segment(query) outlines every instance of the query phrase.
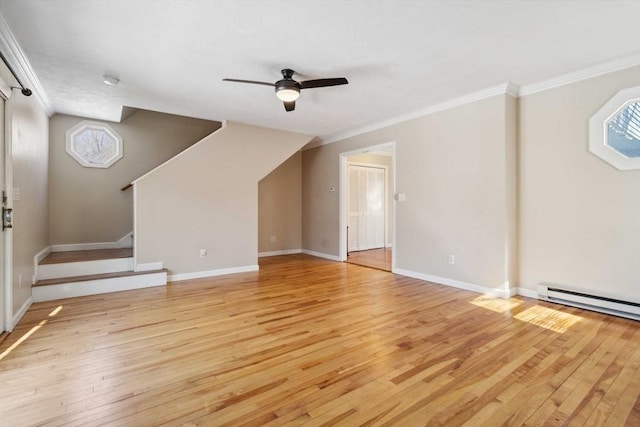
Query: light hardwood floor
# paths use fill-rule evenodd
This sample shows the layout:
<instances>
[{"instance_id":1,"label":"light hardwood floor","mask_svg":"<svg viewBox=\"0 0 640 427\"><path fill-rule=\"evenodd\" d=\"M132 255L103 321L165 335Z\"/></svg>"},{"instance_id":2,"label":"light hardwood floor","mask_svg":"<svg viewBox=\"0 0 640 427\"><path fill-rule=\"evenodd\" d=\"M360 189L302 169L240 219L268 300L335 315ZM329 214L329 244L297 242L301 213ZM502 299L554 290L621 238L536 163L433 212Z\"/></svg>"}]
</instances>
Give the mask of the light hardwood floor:
<instances>
[{"instance_id":1,"label":"light hardwood floor","mask_svg":"<svg viewBox=\"0 0 640 427\"><path fill-rule=\"evenodd\" d=\"M15 331L0 346L0 424L4 426L63 425L175 426L180 425L345 425L453 425L486 426L513 425L640 426L640 326L638 322L518 297L501 300L345 263L336 263L302 255L262 258L260 272L183 282L161 287L34 304Z\"/></svg>"},{"instance_id":2,"label":"light hardwood floor","mask_svg":"<svg viewBox=\"0 0 640 427\"><path fill-rule=\"evenodd\" d=\"M392 248L381 248L379 249L375 249L350 252L347 258L347 262L363 266L380 269L386 271L391 271L392 267Z\"/></svg>"}]
</instances>

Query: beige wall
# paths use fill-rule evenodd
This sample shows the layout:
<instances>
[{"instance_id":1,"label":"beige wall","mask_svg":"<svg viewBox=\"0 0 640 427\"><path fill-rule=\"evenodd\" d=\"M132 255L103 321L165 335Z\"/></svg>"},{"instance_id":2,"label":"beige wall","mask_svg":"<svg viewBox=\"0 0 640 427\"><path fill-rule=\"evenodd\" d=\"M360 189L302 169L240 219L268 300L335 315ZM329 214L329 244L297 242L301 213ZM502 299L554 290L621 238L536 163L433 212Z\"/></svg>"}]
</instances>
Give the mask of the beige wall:
<instances>
[{"instance_id":1,"label":"beige wall","mask_svg":"<svg viewBox=\"0 0 640 427\"><path fill-rule=\"evenodd\" d=\"M11 133L11 153L13 165L12 172L13 184L6 183L20 192L18 201L15 193L13 199L14 227L11 232L13 241L13 255L12 306L14 315L31 296L31 284L34 273L34 256L49 245L49 236L48 157L49 153L48 132L48 118L36 96L26 97L15 90L13 96L6 103L6 111Z\"/></svg>"},{"instance_id":2,"label":"beige wall","mask_svg":"<svg viewBox=\"0 0 640 427\"><path fill-rule=\"evenodd\" d=\"M390 246L393 241L393 230L394 226L393 217L393 173L393 160L392 156L381 155L369 153L365 153L347 157L348 162L385 166L387 173L386 177L387 181L387 192L386 196L387 200L386 213L385 217L386 221L386 238L385 245Z\"/></svg>"},{"instance_id":3,"label":"beige wall","mask_svg":"<svg viewBox=\"0 0 640 427\"><path fill-rule=\"evenodd\" d=\"M221 123L148 111L139 110L120 123L107 124L123 137L124 157L109 168L85 168L69 155L65 151L66 131L85 118L56 114L50 120L50 180L51 214L51 241L52 245L83 243L114 242L133 230L132 190L120 191L124 186L219 128Z\"/></svg>"},{"instance_id":4,"label":"beige wall","mask_svg":"<svg viewBox=\"0 0 640 427\"><path fill-rule=\"evenodd\" d=\"M506 163L516 161L509 153L514 151L515 138L508 136L513 130L506 125L507 118L514 115L515 102L506 95L501 95L391 126L303 152L303 248L335 256L339 256L339 191L330 192L329 187L339 185L339 153L394 141L396 145L396 191L406 194L406 202L396 202L396 269L503 290L509 278L507 250L513 231L509 229L507 216L515 214L515 196L508 192L507 175L514 179L515 167ZM448 254L454 254L457 262L451 266L447 261Z\"/></svg>"},{"instance_id":5,"label":"beige wall","mask_svg":"<svg viewBox=\"0 0 640 427\"><path fill-rule=\"evenodd\" d=\"M198 273L205 275L213 270L243 268L257 265L258 233L258 182L274 169L311 140L312 136L228 122L226 126L134 183L136 212L135 242L136 264L163 262L172 274ZM199 249L207 249L207 256L199 257Z\"/></svg>"},{"instance_id":6,"label":"beige wall","mask_svg":"<svg viewBox=\"0 0 640 427\"><path fill-rule=\"evenodd\" d=\"M260 181L258 187L258 249L260 253L301 249L301 152L297 152ZM271 242L271 236L276 237L276 242Z\"/></svg>"},{"instance_id":7,"label":"beige wall","mask_svg":"<svg viewBox=\"0 0 640 427\"><path fill-rule=\"evenodd\" d=\"M520 101L520 189L519 193L520 215L520 286L533 291L542 282L575 286L606 294L615 294L637 300L640 296L640 171L619 171L588 151L588 119L618 91L624 88L640 85L640 66L622 71L522 97Z\"/></svg>"}]
</instances>

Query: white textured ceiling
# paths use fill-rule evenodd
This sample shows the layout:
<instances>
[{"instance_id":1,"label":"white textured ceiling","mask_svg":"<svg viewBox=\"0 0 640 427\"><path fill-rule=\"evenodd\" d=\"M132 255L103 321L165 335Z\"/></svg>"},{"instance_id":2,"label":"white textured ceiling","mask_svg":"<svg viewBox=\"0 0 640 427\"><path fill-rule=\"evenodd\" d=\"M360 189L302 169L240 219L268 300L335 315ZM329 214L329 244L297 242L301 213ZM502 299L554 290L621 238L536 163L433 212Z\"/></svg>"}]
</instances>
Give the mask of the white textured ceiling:
<instances>
[{"instance_id":1,"label":"white textured ceiling","mask_svg":"<svg viewBox=\"0 0 640 427\"><path fill-rule=\"evenodd\" d=\"M34 69L55 112L119 121L122 105L213 120L231 120L325 136L407 114L447 100L507 82L523 86L624 57L640 54L640 1L341 1L113 1L0 0L0 11ZM286 113L270 87L223 82L223 78L276 81L285 67L299 71L298 79L347 76L350 85L303 91L294 112ZM122 84L110 88L101 82L104 73L118 75Z\"/></svg>"}]
</instances>

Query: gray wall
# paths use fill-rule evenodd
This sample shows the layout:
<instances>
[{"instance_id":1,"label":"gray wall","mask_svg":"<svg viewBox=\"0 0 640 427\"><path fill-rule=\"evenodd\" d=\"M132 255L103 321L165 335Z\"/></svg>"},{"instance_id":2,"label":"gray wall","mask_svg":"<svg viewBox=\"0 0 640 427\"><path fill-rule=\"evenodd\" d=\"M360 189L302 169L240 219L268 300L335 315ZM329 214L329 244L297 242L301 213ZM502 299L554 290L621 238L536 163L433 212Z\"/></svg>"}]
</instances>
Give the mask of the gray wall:
<instances>
[{"instance_id":1,"label":"gray wall","mask_svg":"<svg viewBox=\"0 0 640 427\"><path fill-rule=\"evenodd\" d=\"M396 202L396 268L420 274L460 281L488 288L502 290L513 285L509 263L510 242L514 240L515 196L507 183L515 179L515 138L506 118L514 116L515 101L511 96L499 95L473 103L394 125L327 145L303 151L303 249L339 256L339 191L329 192L329 186L339 187L339 153L396 141L396 190L406 194L406 202ZM447 263L448 253L457 257L454 266Z\"/></svg>"},{"instance_id":2,"label":"gray wall","mask_svg":"<svg viewBox=\"0 0 640 427\"><path fill-rule=\"evenodd\" d=\"M258 182L313 138L311 136L231 122L227 122L225 127L201 141L135 182L135 255L137 265L162 262L173 274L192 274L207 275L214 270L254 268L257 264L258 234ZM199 257L199 249L207 249L206 257Z\"/></svg>"},{"instance_id":3,"label":"gray wall","mask_svg":"<svg viewBox=\"0 0 640 427\"><path fill-rule=\"evenodd\" d=\"M588 119L619 90L640 85L640 66L629 69L526 96L520 99L519 157L520 179L519 193L520 213L520 286L534 291L541 281L576 286L608 294L616 294L636 300L640 299L640 171L619 171L588 151Z\"/></svg>"},{"instance_id":4,"label":"gray wall","mask_svg":"<svg viewBox=\"0 0 640 427\"><path fill-rule=\"evenodd\" d=\"M49 152L48 129L49 121L44 109L39 103L37 96L24 97L17 90L6 104L6 109L9 126L11 127L11 145L13 188L20 191L19 200L13 200L14 218L14 227L11 232L13 236L13 278L12 282L13 314L17 312L31 296L31 284L34 273L34 256L49 245L49 202L48 191L49 175L48 158Z\"/></svg>"},{"instance_id":5,"label":"gray wall","mask_svg":"<svg viewBox=\"0 0 640 427\"><path fill-rule=\"evenodd\" d=\"M221 123L143 110L139 110L120 123L106 123L123 137L124 157L107 169L83 167L65 151L66 131L85 118L56 114L50 120L50 161L51 245L85 243L114 242L133 230L132 190L120 191L124 186L219 128Z\"/></svg>"},{"instance_id":6,"label":"gray wall","mask_svg":"<svg viewBox=\"0 0 640 427\"><path fill-rule=\"evenodd\" d=\"M301 249L301 205L302 201L301 186L301 152L297 152L260 181L258 187L258 253ZM276 237L277 242L271 242L271 236Z\"/></svg>"}]
</instances>

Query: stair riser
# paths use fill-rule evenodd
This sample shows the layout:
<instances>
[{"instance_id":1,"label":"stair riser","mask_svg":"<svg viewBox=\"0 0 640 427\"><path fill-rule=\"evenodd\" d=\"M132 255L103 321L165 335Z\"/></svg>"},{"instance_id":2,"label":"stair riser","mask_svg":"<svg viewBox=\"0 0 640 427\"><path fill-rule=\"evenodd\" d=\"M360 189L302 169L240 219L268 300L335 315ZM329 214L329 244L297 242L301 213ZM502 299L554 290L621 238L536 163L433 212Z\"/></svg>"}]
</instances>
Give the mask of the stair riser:
<instances>
[{"instance_id":1,"label":"stair riser","mask_svg":"<svg viewBox=\"0 0 640 427\"><path fill-rule=\"evenodd\" d=\"M97 274L111 273L125 271L129 271L133 270L133 258L123 258L99 260L76 262L38 265L37 279L41 280Z\"/></svg>"},{"instance_id":2,"label":"stair riser","mask_svg":"<svg viewBox=\"0 0 640 427\"><path fill-rule=\"evenodd\" d=\"M44 286L37 286L32 288L32 293L34 302L48 301L67 298L92 295L158 286L165 286L167 282L167 272L156 272L158 273L142 274L113 278L92 280L80 282L63 283L59 284Z\"/></svg>"}]
</instances>

